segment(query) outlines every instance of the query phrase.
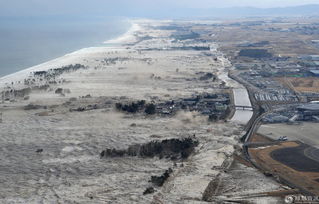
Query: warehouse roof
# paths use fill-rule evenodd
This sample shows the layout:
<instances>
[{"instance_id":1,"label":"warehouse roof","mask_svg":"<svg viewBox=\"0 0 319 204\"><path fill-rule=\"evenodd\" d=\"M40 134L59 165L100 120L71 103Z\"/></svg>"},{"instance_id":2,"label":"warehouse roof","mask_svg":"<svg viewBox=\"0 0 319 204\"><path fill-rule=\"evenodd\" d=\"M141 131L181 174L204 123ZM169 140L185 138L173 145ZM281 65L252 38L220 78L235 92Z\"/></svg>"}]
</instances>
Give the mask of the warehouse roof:
<instances>
[{"instance_id":1,"label":"warehouse roof","mask_svg":"<svg viewBox=\"0 0 319 204\"><path fill-rule=\"evenodd\" d=\"M319 111L319 104L309 104L305 105L302 105L297 108L299 109L311 111Z\"/></svg>"}]
</instances>

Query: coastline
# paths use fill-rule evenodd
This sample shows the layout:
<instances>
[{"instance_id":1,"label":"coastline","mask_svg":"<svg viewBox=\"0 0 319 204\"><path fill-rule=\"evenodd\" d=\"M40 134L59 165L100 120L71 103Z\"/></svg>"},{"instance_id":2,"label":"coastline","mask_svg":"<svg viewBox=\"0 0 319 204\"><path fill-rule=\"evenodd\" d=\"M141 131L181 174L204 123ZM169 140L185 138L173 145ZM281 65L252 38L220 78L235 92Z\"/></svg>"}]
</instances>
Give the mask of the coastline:
<instances>
[{"instance_id":1,"label":"coastline","mask_svg":"<svg viewBox=\"0 0 319 204\"><path fill-rule=\"evenodd\" d=\"M101 48L105 50L106 49L116 49L120 48L123 44L131 41L134 37L134 33L142 29L138 25L131 20L127 20L131 24L127 31L112 39L102 42L102 46L96 47L90 47L82 48L78 50L65 54L61 56L45 62L40 64L25 68L19 71L0 77L0 89L5 87L5 86L12 82L21 80L23 78L27 77L28 74L35 71L45 71L49 69L67 65L72 62L75 58L81 57L81 54L88 54L96 52L101 50Z\"/></svg>"},{"instance_id":2,"label":"coastline","mask_svg":"<svg viewBox=\"0 0 319 204\"><path fill-rule=\"evenodd\" d=\"M158 199L163 203L175 201L190 202L205 201L204 195L222 202L227 195L221 191L216 195L210 189L214 181L232 176L228 171L234 162L234 155L238 150L243 125L233 121L226 122L221 118L228 113L222 108L229 103L229 82L236 83L228 79L225 86L222 73L228 71L229 65L224 63L225 58L219 51L208 49L216 43L212 40L203 45L201 38L210 38L209 32L203 32L202 36L179 41L174 36L181 30L185 31L185 21L181 24L154 21L145 23L139 22L141 27L133 32L129 31L112 42L122 42L116 46L84 48L47 63L22 71L6 78L6 80L28 77L30 71L43 70L77 63L84 65L78 69L62 71L52 77L51 73L42 73L29 77L29 92L14 92L16 87L25 86L15 81L7 90L0 105L3 118L0 128L3 135L0 139L0 147L3 151L1 159L6 177L0 176L4 183L0 189L1 201L15 200L19 199L27 203L31 199L36 202L63 202L73 201L81 203L102 203L115 201L119 203L150 203ZM198 146L186 154L187 158L154 156L149 158L127 155L105 157L106 149L123 150L136 145L151 144L155 141L181 140L186 138L192 138L198 140ZM147 116L145 108L134 114L119 108L119 104L143 104L142 100L147 104L155 104L157 113ZM240 193L248 193L275 188L275 184L267 184L255 182L251 187L243 189L236 189L231 196L236 196ZM161 186L153 185L149 180L171 170L170 178ZM253 174L255 179L264 179L262 174L257 174L256 170L240 166L239 169L247 174ZM133 35L138 32L136 43L129 43L127 35ZM236 177L238 183L246 183L250 176L240 178ZM225 189L234 189L233 183L225 183ZM143 194L150 186L155 190L150 194ZM194 26L190 21L188 33L193 33ZM200 100L200 106L193 104L192 100ZM211 121L209 113L218 118ZM208 25L200 28L201 30L210 29ZM45 182L50 188L43 186ZM28 192L23 191L27 186Z\"/></svg>"},{"instance_id":3,"label":"coastline","mask_svg":"<svg viewBox=\"0 0 319 204\"><path fill-rule=\"evenodd\" d=\"M132 20L129 22L131 23L131 27L129 28L127 32L113 39L108 40L103 42L103 43L107 45L107 44L112 45L121 45L125 43L133 42L137 39L134 38L134 33L138 32L138 31L142 30L141 26L139 24L132 22Z\"/></svg>"}]
</instances>

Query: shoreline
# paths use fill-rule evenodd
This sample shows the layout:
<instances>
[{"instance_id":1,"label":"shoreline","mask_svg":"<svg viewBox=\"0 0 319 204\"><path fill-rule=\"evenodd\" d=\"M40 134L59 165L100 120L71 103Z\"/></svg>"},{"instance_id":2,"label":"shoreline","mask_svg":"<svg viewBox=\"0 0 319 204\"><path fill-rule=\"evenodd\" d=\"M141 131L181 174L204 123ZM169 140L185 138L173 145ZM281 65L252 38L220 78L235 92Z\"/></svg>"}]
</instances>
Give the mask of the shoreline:
<instances>
[{"instance_id":1,"label":"shoreline","mask_svg":"<svg viewBox=\"0 0 319 204\"><path fill-rule=\"evenodd\" d=\"M133 21L129 19L128 18L128 22L131 24L127 30L127 31L123 33L118 35L118 36L105 41L101 41L101 46L91 46L78 49L72 52L67 53L61 56L33 66L24 68L19 71L9 74L0 77L0 89L3 88L3 84L8 83L8 79L13 79L16 77L14 76L19 77L19 75L23 75L24 77L27 72L38 71L44 71L54 67L46 68L48 69L42 68L44 69L41 68L53 63L59 63L59 61L63 61L66 58L75 55L80 54L80 53L89 49L93 49L92 52L94 52L94 48L98 49L101 48L107 49L106 48L112 49L121 47L126 41L125 40L130 38L134 33L135 32L139 31L140 28L137 23L133 23ZM55 65L51 65L49 66L53 66Z\"/></svg>"},{"instance_id":2,"label":"shoreline","mask_svg":"<svg viewBox=\"0 0 319 204\"><path fill-rule=\"evenodd\" d=\"M122 44L126 43L131 40L134 40L134 33L140 31L142 29L140 25L138 23L134 23L131 19L130 21L131 25L129 29L123 34L117 37L103 42L103 44L108 45L106 44L113 45L124 45Z\"/></svg>"},{"instance_id":3,"label":"shoreline","mask_svg":"<svg viewBox=\"0 0 319 204\"><path fill-rule=\"evenodd\" d=\"M46 71L53 68L64 66L71 64L79 59L83 59L91 54L115 50L120 50L124 49L123 45L129 43L138 41L134 35L138 32L144 30L140 24L150 21L149 19L140 19L138 20L129 20L131 25L129 29L124 33L112 39L102 42L106 46L93 47L89 47L83 48L54 59L48 61L22 70L2 77L0 79L0 90L10 86L13 81L16 86L13 88L17 88L17 84L17 82L27 78L32 72L37 71ZM247 90L243 85L232 79L228 77L228 72L225 68L231 64L228 59L223 57L221 60L224 68L219 71L219 78L224 81L225 81L228 86L232 87L234 96L234 105L239 105L252 106L250 101ZM252 116L252 111L248 110L239 110L235 108L234 114L232 116L230 120L237 123L246 124L248 123ZM239 91L246 92L244 99L242 98L241 94L234 94ZM241 100L238 99L240 96Z\"/></svg>"},{"instance_id":4,"label":"shoreline","mask_svg":"<svg viewBox=\"0 0 319 204\"><path fill-rule=\"evenodd\" d=\"M6 80L27 76L29 71L50 69L55 65L66 65L78 63L77 67L69 66L64 69L32 74L25 83L15 83L3 93L1 108L3 113L3 120L0 126L3 135L0 139L0 148L4 150L2 158L6 178L0 176L4 183L0 191L4 196L0 200L19 199L23 192L26 199L38 199L43 202L55 200L62 203L66 201L85 202L111 202L116 200L120 203L134 202L143 203L151 203L157 196L164 203L188 198L192 201L205 201L207 197L223 201L225 193L221 191L216 196L211 189L212 184L234 176L237 183L247 183L249 176L239 178L237 172L229 173L230 167L235 161L233 156L237 153L243 125L238 122L223 119L229 115L227 110L230 100L229 88L242 87L232 80L224 80L231 65L223 54L216 49L209 49L217 44L210 37L210 25L198 27L191 22L185 31L185 23L169 23L161 21L138 21L141 26L136 38L136 42L122 46L85 48L45 64L9 76ZM191 149L183 155L187 158L154 156L150 158L144 158L137 155L106 155L107 150L112 149L116 152L156 141L179 140L192 137L199 146ZM267 184L255 182L251 187L234 191L232 197L239 193L251 193L261 190L269 190L278 186L272 183ZM171 178L159 186L149 182L149 178L154 178L169 170ZM262 179L264 174L257 174L256 170L238 166L238 170ZM127 35L135 35L132 30L112 42L123 42ZM29 86L29 91L15 91L16 86ZM234 183L225 183L224 189L233 189ZM143 194L151 187L156 190L149 194ZM198 36L193 34L200 31L204 33ZM28 187L28 193L24 192L24 187ZM136 111L134 104L140 104ZM50 188L42 185L46 182ZM208 40L203 44L202 39ZM42 191L37 191L40 186Z\"/></svg>"}]
</instances>

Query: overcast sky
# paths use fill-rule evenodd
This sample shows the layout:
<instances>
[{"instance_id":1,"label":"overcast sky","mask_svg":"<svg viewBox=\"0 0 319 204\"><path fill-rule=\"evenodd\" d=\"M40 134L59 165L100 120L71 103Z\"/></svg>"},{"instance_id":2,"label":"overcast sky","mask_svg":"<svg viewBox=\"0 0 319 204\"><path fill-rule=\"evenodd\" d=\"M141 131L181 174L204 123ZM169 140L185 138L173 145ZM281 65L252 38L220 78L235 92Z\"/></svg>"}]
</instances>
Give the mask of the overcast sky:
<instances>
[{"instance_id":1,"label":"overcast sky","mask_svg":"<svg viewBox=\"0 0 319 204\"><path fill-rule=\"evenodd\" d=\"M272 7L287 6L291 6L309 4L318 4L319 2L318 0L177 0L175 4L179 5L180 6L195 7L199 8L216 7L231 7L242 6L263 7ZM173 1L163 0L168 3Z\"/></svg>"},{"instance_id":2,"label":"overcast sky","mask_svg":"<svg viewBox=\"0 0 319 204\"><path fill-rule=\"evenodd\" d=\"M123 15L132 13L137 11L142 12L148 10L162 10L166 8L170 9L177 8L203 8L226 7L247 6L268 8L269 7L274 7L291 6L309 4L319 4L319 0L0 0L0 16L21 16L30 15L39 16L43 15L88 14L92 14L96 13L99 15L103 14L116 15Z\"/></svg>"}]
</instances>

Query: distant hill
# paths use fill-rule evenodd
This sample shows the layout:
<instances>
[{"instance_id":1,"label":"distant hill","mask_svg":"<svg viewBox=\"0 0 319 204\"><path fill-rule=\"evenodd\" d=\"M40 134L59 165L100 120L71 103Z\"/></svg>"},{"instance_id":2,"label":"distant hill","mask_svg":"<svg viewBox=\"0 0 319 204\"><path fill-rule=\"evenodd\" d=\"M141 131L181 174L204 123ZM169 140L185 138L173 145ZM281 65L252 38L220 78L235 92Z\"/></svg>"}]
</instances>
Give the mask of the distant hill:
<instances>
[{"instance_id":1,"label":"distant hill","mask_svg":"<svg viewBox=\"0 0 319 204\"><path fill-rule=\"evenodd\" d=\"M212 16L304 16L319 15L319 5L306 5L302 6L287 7L271 8L262 9L264 8L243 7L223 8L204 9L202 10L203 14L204 14Z\"/></svg>"},{"instance_id":2,"label":"distant hill","mask_svg":"<svg viewBox=\"0 0 319 204\"><path fill-rule=\"evenodd\" d=\"M146 17L169 18L173 18L196 17L219 17L223 18L228 17L230 18L235 17L254 17L258 16L262 17L267 16L319 16L319 4L311 4L313 5L308 5L288 7L268 8L243 7L216 8L198 9L187 9L183 8L177 9L167 9L166 11L162 11L158 10L156 11L148 10L150 11L131 12L130 14L137 17Z\"/></svg>"},{"instance_id":3,"label":"distant hill","mask_svg":"<svg viewBox=\"0 0 319 204\"><path fill-rule=\"evenodd\" d=\"M319 2L317 4L298 6L284 7L266 8L244 7L211 8L206 8L202 9L172 6L163 4L157 7L155 3L153 6L130 3L131 6L124 6L120 4L108 5L107 1L94 0L96 1L105 2L98 5L93 4L88 8L84 8L80 7L77 9L67 7L57 11L54 9L47 11L45 7L41 9L30 9L17 8L14 12L1 7L1 2L0 5L0 21L8 19L10 20L15 19L31 20L38 19L53 19L57 18L61 19L68 18L84 19L99 18L105 16L129 17L144 18L173 19L180 19L209 18L219 18L252 17L260 16L258 17L273 16L319 16ZM50 1L53 6L55 4ZM45 2L42 6L46 5ZM69 0L74 1L76 0Z\"/></svg>"}]
</instances>

